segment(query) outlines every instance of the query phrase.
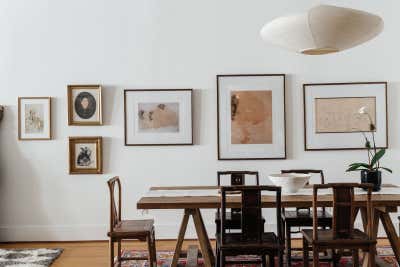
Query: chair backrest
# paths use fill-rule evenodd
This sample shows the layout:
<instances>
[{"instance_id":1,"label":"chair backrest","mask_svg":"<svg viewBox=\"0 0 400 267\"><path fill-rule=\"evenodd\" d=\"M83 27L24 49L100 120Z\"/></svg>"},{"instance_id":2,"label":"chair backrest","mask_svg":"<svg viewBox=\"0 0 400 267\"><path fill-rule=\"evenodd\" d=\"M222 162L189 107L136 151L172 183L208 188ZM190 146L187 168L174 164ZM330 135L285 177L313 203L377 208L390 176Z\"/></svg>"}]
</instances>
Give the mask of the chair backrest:
<instances>
[{"instance_id":1,"label":"chair backrest","mask_svg":"<svg viewBox=\"0 0 400 267\"><path fill-rule=\"evenodd\" d=\"M333 236L334 239L349 239L354 228L354 214L356 206L354 202L354 188L361 188L367 191L367 197L366 204L368 220L368 233L370 238L372 238L372 204L371 199L373 184L342 183L330 183L326 184L313 185L313 236L314 240L318 240L318 220L317 216L318 198L318 189L331 189L333 194L333 220L332 224Z\"/></svg>"},{"instance_id":2,"label":"chair backrest","mask_svg":"<svg viewBox=\"0 0 400 267\"><path fill-rule=\"evenodd\" d=\"M240 208L242 209L241 220L241 227L240 232L242 241L246 241L260 243L262 242L262 236L264 232L264 224L262 218L262 204L261 191L272 191L276 192L276 222L278 226L277 235L279 240L281 241L282 226L281 223L281 187L271 186L223 186L221 189L221 226L222 243L226 243L226 212L230 205L227 201L227 196L236 195L241 195L241 201Z\"/></svg>"},{"instance_id":3,"label":"chair backrest","mask_svg":"<svg viewBox=\"0 0 400 267\"><path fill-rule=\"evenodd\" d=\"M107 181L108 185L110 194L110 232L112 232L115 226L121 222L121 185L119 177L115 177ZM118 190L117 197L115 195L116 188Z\"/></svg>"},{"instance_id":4,"label":"chair backrest","mask_svg":"<svg viewBox=\"0 0 400 267\"><path fill-rule=\"evenodd\" d=\"M323 184L325 183L325 179L324 175L323 170L311 169L291 169L287 170L281 170L281 173L293 173L310 174L319 174L320 176L320 183Z\"/></svg>"},{"instance_id":5,"label":"chair backrest","mask_svg":"<svg viewBox=\"0 0 400 267\"><path fill-rule=\"evenodd\" d=\"M255 177L256 186L257 185L259 185L259 173L256 171L218 171L217 174L217 185L221 187L221 181L224 175L230 177L230 185L234 186L239 185L246 185L246 175L250 175Z\"/></svg>"}]
</instances>

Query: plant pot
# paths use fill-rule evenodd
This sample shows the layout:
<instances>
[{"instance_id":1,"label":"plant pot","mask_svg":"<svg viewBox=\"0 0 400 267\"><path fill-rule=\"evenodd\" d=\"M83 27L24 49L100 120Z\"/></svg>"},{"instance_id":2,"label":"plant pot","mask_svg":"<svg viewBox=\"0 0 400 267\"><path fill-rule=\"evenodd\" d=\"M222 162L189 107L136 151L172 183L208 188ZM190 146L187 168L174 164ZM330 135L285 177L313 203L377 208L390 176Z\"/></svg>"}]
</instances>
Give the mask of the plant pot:
<instances>
[{"instance_id":1,"label":"plant pot","mask_svg":"<svg viewBox=\"0 0 400 267\"><path fill-rule=\"evenodd\" d=\"M381 189L381 181L382 183L381 175L381 171L376 171L362 170L361 173L361 183L370 183L374 185L373 190L375 192L380 191Z\"/></svg>"}]
</instances>

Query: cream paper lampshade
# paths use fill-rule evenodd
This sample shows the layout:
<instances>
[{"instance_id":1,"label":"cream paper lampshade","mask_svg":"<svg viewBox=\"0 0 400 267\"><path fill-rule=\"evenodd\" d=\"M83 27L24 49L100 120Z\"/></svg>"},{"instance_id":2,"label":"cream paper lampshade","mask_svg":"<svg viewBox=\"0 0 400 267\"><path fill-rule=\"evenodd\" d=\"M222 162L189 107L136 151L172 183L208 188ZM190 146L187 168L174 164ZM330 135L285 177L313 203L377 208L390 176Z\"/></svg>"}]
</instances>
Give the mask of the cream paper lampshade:
<instances>
[{"instance_id":1,"label":"cream paper lampshade","mask_svg":"<svg viewBox=\"0 0 400 267\"><path fill-rule=\"evenodd\" d=\"M307 13L303 14L282 17L275 19L267 24L262 28L260 33L263 40L268 43L283 47L292 51L309 55L318 55L338 52L359 45L377 36L383 29L384 25L383 21L379 16L359 10L327 5L320 5L310 9Z\"/></svg>"}]
</instances>

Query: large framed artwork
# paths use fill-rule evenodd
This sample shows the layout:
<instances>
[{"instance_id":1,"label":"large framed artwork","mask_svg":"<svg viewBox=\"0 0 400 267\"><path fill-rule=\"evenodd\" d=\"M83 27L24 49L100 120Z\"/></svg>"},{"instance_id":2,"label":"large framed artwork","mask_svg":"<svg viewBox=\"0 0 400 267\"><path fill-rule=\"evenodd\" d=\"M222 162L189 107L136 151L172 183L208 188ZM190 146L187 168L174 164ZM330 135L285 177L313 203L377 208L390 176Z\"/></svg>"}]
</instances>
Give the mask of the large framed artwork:
<instances>
[{"instance_id":1,"label":"large framed artwork","mask_svg":"<svg viewBox=\"0 0 400 267\"><path fill-rule=\"evenodd\" d=\"M49 140L52 138L51 129L51 97L18 97L18 140Z\"/></svg>"},{"instance_id":2,"label":"large framed artwork","mask_svg":"<svg viewBox=\"0 0 400 267\"><path fill-rule=\"evenodd\" d=\"M100 85L68 85L68 125L102 125L102 89Z\"/></svg>"},{"instance_id":3,"label":"large framed artwork","mask_svg":"<svg viewBox=\"0 0 400 267\"><path fill-rule=\"evenodd\" d=\"M218 129L218 160L249 160L282 159L286 159L285 94L285 74L254 74L252 75L217 75L217 101Z\"/></svg>"},{"instance_id":4,"label":"large framed artwork","mask_svg":"<svg viewBox=\"0 0 400 267\"><path fill-rule=\"evenodd\" d=\"M103 174L102 153L102 137L69 137L69 174Z\"/></svg>"},{"instance_id":5,"label":"large framed artwork","mask_svg":"<svg viewBox=\"0 0 400 267\"><path fill-rule=\"evenodd\" d=\"M303 84L303 90L304 98L305 150L348 150L365 149L365 142L362 135L370 131L370 124L372 123L376 126L375 135L377 146L381 148L388 148L387 101L387 82L358 82L356 83L335 83Z\"/></svg>"},{"instance_id":6,"label":"large framed artwork","mask_svg":"<svg viewBox=\"0 0 400 267\"><path fill-rule=\"evenodd\" d=\"M169 145L193 145L193 136L192 131L193 127L192 114L192 89L170 89L158 90L154 89L142 90L128 90L124 90L125 127L125 146L132 146Z\"/></svg>"}]
</instances>

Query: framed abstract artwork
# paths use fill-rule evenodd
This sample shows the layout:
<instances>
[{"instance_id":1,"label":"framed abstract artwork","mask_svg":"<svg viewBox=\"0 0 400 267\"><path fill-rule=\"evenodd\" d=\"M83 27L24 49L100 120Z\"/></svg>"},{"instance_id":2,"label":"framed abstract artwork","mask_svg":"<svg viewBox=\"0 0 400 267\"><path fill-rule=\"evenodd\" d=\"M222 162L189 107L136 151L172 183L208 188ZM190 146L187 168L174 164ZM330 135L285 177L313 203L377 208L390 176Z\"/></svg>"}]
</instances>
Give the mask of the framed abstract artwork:
<instances>
[{"instance_id":1,"label":"framed abstract artwork","mask_svg":"<svg viewBox=\"0 0 400 267\"><path fill-rule=\"evenodd\" d=\"M218 160L249 160L282 159L286 159L286 138L285 115L285 74L254 74L252 75L217 75L217 82L218 149Z\"/></svg>"},{"instance_id":2,"label":"framed abstract artwork","mask_svg":"<svg viewBox=\"0 0 400 267\"><path fill-rule=\"evenodd\" d=\"M102 125L102 89L100 85L68 85L68 125Z\"/></svg>"},{"instance_id":3,"label":"framed abstract artwork","mask_svg":"<svg viewBox=\"0 0 400 267\"><path fill-rule=\"evenodd\" d=\"M51 97L18 97L18 140L49 140L52 138L51 129Z\"/></svg>"},{"instance_id":4,"label":"framed abstract artwork","mask_svg":"<svg viewBox=\"0 0 400 267\"><path fill-rule=\"evenodd\" d=\"M192 114L192 89L171 89L157 90L153 89L145 90L124 90L125 136L125 146L132 146L169 145L193 145L193 136L192 131L193 127Z\"/></svg>"},{"instance_id":5,"label":"framed abstract artwork","mask_svg":"<svg viewBox=\"0 0 400 267\"><path fill-rule=\"evenodd\" d=\"M370 124L372 123L376 126L375 133L377 146L381 148L388 148L387 99L387 82L358 82L356 83L335 83L303 84L303 90L304 98L305 150L348 150L365 149L365 142L362 135L370 131Z\"/></svg>"},{"instance_id":6,"label":"framed abstract artwork","mask_svg":"<svg viewBox=\"0 0 400 267\"><path fill-rule=\"evenodd\" d=\"M102 153L102 137L69 137L69 174L103 174Z\"/></svg>"}]
</instances>

